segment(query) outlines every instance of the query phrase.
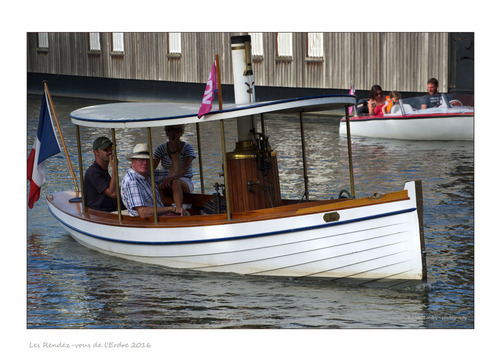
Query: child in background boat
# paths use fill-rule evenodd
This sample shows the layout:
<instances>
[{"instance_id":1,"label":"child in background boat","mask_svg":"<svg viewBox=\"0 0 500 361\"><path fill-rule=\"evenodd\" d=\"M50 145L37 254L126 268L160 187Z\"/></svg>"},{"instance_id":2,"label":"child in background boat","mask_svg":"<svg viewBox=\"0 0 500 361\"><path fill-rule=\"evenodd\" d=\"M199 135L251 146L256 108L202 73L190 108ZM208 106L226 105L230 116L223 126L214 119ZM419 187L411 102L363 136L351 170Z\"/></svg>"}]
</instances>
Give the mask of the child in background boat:
<instances>
[{"instance_id":1,"label":"child in background boat","mask_svg":"<svg viewBox=\"0 0 500 361\"><path fill-rule=\"evenodd\" d=\"M399 99L401 99L401 95L399 92L395 91L391 91L382 109L383 114L389 114L391 111L392 106L398 103Z\"/></svg>"}]
</instances>

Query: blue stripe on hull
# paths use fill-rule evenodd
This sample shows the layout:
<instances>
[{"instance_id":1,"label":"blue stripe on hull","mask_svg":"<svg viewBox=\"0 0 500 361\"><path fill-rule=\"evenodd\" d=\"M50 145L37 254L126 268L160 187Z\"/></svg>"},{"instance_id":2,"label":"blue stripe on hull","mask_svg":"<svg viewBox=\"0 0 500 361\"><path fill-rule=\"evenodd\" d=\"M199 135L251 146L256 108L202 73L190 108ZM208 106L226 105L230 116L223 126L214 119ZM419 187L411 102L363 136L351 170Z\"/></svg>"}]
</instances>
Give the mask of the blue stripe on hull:
<instances>
[{"instance_id":1,"label":"blue stripe on hull","mask_svg":"<svg viewBox=\"0 0 500 361\"><path fill-rule=\"evenodd\" d=\"M202 243L217 242L232 241L242 239L255 238L274 235L306 231L328 227L338 226L353 223L392 216L416 211L416 208L410 208L397 211L384 213L371 216L357 218L352 220L340 221L318 225L272 232L258 233L249 235L201 240L156 242L133 241L108 238L85 232L70 225L63 221L55 215L49 207L49 210L56 219L65 226L80 233L100 240L118 243L153 246L162 245L176 245Z\"/></svg>"}]
</instances>

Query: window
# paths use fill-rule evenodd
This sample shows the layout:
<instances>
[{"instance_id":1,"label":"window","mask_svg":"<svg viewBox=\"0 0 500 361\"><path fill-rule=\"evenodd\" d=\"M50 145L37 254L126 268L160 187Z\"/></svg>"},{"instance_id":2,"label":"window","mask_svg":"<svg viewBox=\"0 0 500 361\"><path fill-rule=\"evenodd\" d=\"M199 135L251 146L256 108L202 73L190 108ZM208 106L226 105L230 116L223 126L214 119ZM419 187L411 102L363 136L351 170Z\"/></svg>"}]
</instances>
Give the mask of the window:
<instances>
[{"instance_id":1,"label":"window","mask_svg":"<svg viewBox=\"0 0 500 361\"><path fill-rule=\"evenodd\" d=\"M95 33L89 33L89 51L92 52L99 52L101 51L100 36L100 35L101 34L93 32Z\"/></svg>"},{"instance_id":2,"label":"window","mask_svg":"<svg viewBox=\"0 0 500 361\"><path fill-rule=\"evenodd\" d=\"M48 33L44 32L42 33L38 33L38 48L41 49L48 49L49 47Z\"/></svg>"},{"instance_id":3,"label":"window","mask_svg":"<svg viewBox=\"0 0 500 361\"><path fill-rule=\"evenodd\" d=\"M263 47L263 34L261 33L248 33L251 37L252 47L252 56L254 57L258 57L262 58L264 54Z\"/></svg>"},{"instance_id":4,"label":"window","mask_svg":"<svg viewBox=\"0 0 500 361\"><path fill-rule=\"evenodd\" d=\"M117 53L123 53L124 51L124 33L112 33L112 52Z\"/></svg>"},{"instance_id":5,"label":"window","mask_svg":"<svg viewBox=\"0 0 500 361\"><path fill-rule=\"evenodd\" d=\"M168 33L168 54L176 54L180 55L181 53L181 33Z\"/></svg>"},{"instance_id":6,"label":"window","mask_svg":"<svg viewBox=\"0 0 500 361\"><path fill-rule=\"evenodd\" d=\"M292 37L292 33L277 33L277 56L280 57L285 57L290 58L293 56Z\"/></svg>"},{"instance_id":7,"label":"window","mask_svg":"<svg viewBox=\"0 0 500 361\"><path fill-rule=\"evenodd\" d=\"M323 43L323 33L308 33L307 36L307 57L316 58L322 58L324 54Z\"/></svg>"}]
</instances>

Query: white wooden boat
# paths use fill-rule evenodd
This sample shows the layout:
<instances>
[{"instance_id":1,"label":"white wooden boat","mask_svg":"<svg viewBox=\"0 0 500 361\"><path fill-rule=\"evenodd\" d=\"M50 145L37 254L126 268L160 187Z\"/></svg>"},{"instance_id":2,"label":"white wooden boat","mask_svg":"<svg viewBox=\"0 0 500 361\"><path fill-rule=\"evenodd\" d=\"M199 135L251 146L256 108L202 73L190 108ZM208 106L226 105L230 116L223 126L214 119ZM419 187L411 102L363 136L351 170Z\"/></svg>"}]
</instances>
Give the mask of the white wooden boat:
<instances>
[{"instance_id":1,"label":"white wooden boat","mask_svg":"<svg viewBox=\"0 0 500 361\"><path fill-rule=\"evenodd\" d=\"M158 217L158 222L123 215L119 221L118 215L89 209L84 212L81 203L69 201L77 195L69 191L54 194L48 197L49 209L53 215L80 244L108 254L142 262L197 270L275 276L380 279L422 279L425 275L424 253L419 182L408 182L401 191L379 196L357 199L340 199L302 202L282 200L279 206L233 212L229 220L226 213L185 217ZM167 124L191 123L198 121L196 108L189 104L176 105L156 103L122 103L84 108L72 113L72 122L80 126L109 127L117 128L163 126ZM229 118L242 114L259 114L278 111L314 111L352 104L355 100L349 96L321 96L236 107L204 117L202 121ZM201 209L212 196L194 193L188 202Z\"/></svg>"},{"instance_id":2,"label":"white wooden boat","mask_svg":"<svg viewBox=\"0 0 500 361\"><path fill-rule=\"evenodd\" d=\"M186 200L198 214L187 217L153 217L146 219L88 209L78 200L76 191L55 193L47 197L49 210L78 243L104 253L135 261L191 270L215 272L229 272L251 275L369 280L426 280L425 251L422 218L422 198L420 181L412 181L405 184L403 189L387 194L377 194L364 198L355 199L354 178L350 161L351 191L353 197L328 200L309 200L306 167L304 163L305 201L281 199L276 155L263 135L258 143L246 140L238 141L233 152L225 153L224 120L237 118L239 122L253 121L253 116L271 113L298 112L303 127L303 113L342 108L355 104L356 98L350 95L328 95L266 102L225 106L224 110L214 111L198 119L198 107L191 104L145 103L124 103L100 105L80 109L71 113L71 120L78 127L110 128L115 137L114 129L162 127L166 125L220 121L224 170L225 193L219 199L226 207L216 208L215 214L201 214L206 204L212 200L212 195L190 194ZM267 167L259 167L259 154L267 157ZM119 138L115 143L114 152L120 147ZM266 182L267 187L261 187L258 182Z\"/></svg>"},{"instance_id":3,"label":"white wooden boat","mask_svg":"<svg viewBox=\"0 0 500 361\"><path fill-rule=\"evenodd\" d=\"M464 101L457 99L460 97L449 94L443 94L442 106L434 108L421 109L421 97L400 100L403 106L397 105L391 109L391 113L380 116L358 115L350 118L350 130L352 136L409 140L444 140L473 141L474 115L474 108L470 106L464 106L465 98L470 101L470 97L460 96ZM339 134L347 135L345 118L340 121Z\"/></svg>"}]
</instances>

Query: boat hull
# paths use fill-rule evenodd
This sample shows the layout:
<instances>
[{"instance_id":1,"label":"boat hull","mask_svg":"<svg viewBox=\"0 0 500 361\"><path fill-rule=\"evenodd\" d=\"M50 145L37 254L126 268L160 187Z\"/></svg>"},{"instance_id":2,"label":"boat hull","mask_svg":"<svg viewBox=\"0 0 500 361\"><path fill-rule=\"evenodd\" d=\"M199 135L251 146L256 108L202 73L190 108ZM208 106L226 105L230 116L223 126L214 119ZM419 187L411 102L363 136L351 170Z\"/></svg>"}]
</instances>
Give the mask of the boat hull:
<instances>
[{"instance_id":1,"label":"boat hull","mask_svg":"<svg viewBox=\"0 0 500 361\"><path fill-rule=\"evenodd\" d=\"M425 254L417 194L415 182L408 182L405 187L407 197L398 200L382 201L373 200L362 206L354 200L343 203L328 203L310 207L298 208L278 216L258 217L259 212L248 212L230 221L221 221L210 224L197 223L174 223L181 217L171 217L165 226L157 225L148 227L91 220L74 212L66 210L57 203L49 200L48 204L51 212L77 242L85 246L107 254L145 263L192 270L273 276L300 277L425 280ZM206 216L196 216L200 219Z\"/></svg>"},{"instance_id":2,"label":"boat hull","mask_svg":"<svg viewBox=\"0 0 500 361\"><path fill-rule=\"evenodd\" d=\"M350 131L352 136L409 140L430 140L461 141L473 141L473 113L469 112L457 113L420 114L401 116L397 116L387 115L382 117L360 116L350 118ZM345 118L340 122L339 135L346 135L347 133Z\"/></svg>"}]
</instances>

